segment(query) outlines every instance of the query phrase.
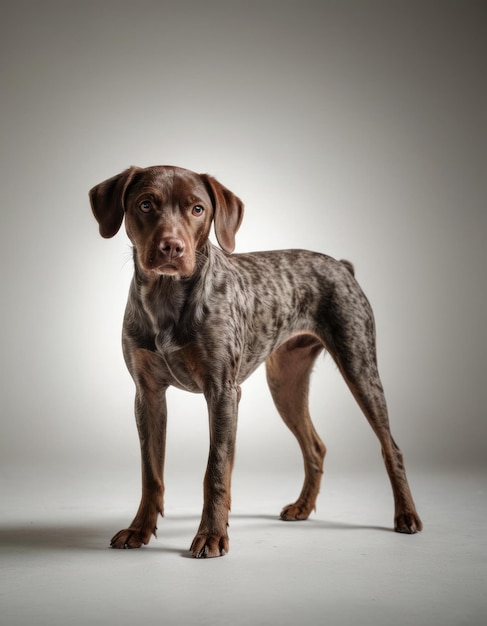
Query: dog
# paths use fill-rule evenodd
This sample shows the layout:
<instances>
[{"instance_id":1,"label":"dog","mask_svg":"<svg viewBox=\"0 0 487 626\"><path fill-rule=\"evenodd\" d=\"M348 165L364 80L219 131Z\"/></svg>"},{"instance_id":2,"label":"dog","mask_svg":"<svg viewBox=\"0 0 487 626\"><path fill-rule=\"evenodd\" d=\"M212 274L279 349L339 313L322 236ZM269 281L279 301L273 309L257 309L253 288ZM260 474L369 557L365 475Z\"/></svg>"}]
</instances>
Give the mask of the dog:
<instances>
[{"instance_id":1,"label":"dog","mask_svg":"<svg viewBox=\"0 0 487 626\"><path fill-rule=\"evenodd\" d=\"M397 532L413 534L423 529L407 481L402 454L391 435L385 398L377 367L374 318L369 302L354 277L353 264L303 249L234 254L235 236L243 219L243 201L211 176L172 166L157 166L145 168L132 167L92 188L89 193L92 210L104 238L112 238L119 230L125 217L125 228L133 247L134 272L123 322L123 356L136 388L135 411L142 456L142 495L138 511L129 527L118 532L111 540L112 548L139 548L156 534L158 514L163 515L164 483L163 479L167 415L165 393L169 386L204 394L208 406L210 434L209 456L204 481L204 502L200 526L189 550L195 558L219 557L229 552L228 521L231 502L231 475L234 460L240 385L264 361L271 394L279 414L298 440L304 459L305 475L302 491L295 502L282 508L281 520L305 520L315 506L320 486L326 448L311 423L308 405L309 376L316 357L325 349L332 357L379 440L395 503L394 527ZM208 241L212 223L219 246Z\"/></svg>"}]
</instances>

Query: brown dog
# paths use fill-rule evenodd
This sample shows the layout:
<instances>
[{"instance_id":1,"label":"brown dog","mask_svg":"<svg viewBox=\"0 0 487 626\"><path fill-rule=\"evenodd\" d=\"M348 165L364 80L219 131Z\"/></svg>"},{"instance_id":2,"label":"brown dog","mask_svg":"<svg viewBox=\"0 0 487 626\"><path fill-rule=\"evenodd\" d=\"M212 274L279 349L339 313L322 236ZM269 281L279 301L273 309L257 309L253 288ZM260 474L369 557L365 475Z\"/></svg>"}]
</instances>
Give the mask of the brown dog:
<instances>
[{"instance_id":1,"label":"brown dog","mask_svg":"<svg viewBox=\"0 0 487 626\"><path fill-rule=\"evenodd\" d=\"M303 454L305 469L304 485L296 502L285 507L280 516L285 520L305 520L314 508L319 489L326 449L312 425L307 407L310 371L317 355L325 349L330 353L381 443L384 461L391 482L395 505L395 531L413 534L422 528L407 482L402 455L391 436L385 399L377 368L373 315L368 302L353 275L352 264L313 252L292 250L233 255L235 236L243 216L243 202L213 178L176 167L158 166L144 169L132 167L90 190L91 205L103 238L116 235L125 216L126 231L133 245L135 269L124 320L123 347L125 360L136 386L136 417L142 453L142 499L132 525L113 536L111 545L116 548L135 548L148 543L156 528L158 514L163 514L163 472L166 436L166 389L170 386L204 394L208 405L210 429L210 450L204 485L204 504L200 526L190 550L195 558L225 555L229 547L227 531L240 384L265 360L270 391L280 415L297 438ZM208 241L212 221L221 250Z\"/></svg>"}]
</instances>

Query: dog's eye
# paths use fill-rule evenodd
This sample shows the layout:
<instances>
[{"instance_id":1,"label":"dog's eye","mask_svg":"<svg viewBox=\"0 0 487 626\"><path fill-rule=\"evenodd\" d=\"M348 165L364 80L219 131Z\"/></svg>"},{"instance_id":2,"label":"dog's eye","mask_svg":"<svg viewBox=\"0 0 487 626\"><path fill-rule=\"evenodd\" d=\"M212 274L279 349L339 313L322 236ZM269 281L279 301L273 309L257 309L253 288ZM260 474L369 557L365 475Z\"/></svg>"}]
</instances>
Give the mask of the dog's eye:
<instances>
[{"instance_id":1,"label":"dog's eye","mask_svg":"<svg viewBox=\"0 0 487 626\"><path fill-rule=\"evenodd\" d=\"M146 200L144 201L142 201L139 205L139 209L144 213L149 213L152 209L152 205L150 201Z\"/></svg>"},{"instance_id":2,"label":"dog's eye","mask_svg":"<svg viewBox=\"0 0 487 626\"><path fill-rule=\"evenodd\" d=\"M200 216L203 214L204 210L204 208L200 205L195 205L192 210L192 214L196 216Z\"/></svg>"}]
</instances>

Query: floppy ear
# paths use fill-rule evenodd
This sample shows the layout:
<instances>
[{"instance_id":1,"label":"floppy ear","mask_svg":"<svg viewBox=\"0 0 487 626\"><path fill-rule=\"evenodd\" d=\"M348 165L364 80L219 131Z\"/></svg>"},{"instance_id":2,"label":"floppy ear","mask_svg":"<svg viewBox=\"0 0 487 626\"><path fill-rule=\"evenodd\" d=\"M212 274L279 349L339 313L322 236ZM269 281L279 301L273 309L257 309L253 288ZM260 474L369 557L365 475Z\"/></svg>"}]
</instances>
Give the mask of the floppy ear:
<instances>
[{"instance_id":1,"label":"floppy ear","mask_svg":"<svg viewBox=\"0 0 487 626\"><path fill-rule=\"evenodd\" d=\"M97 185L90 190L89 194L91 206L94 215L99 224L100 235L105 238L111 238L117 233L121 226L124 215L124 199L127 188L139 168L135 167L130 167L121 173Z\"/></svg>"},{"instance_id":2,"label":"floppy ear","mask_svg":"<svg viewBox=\"0 0 487 626\"><path fill-rule=\"evenodd\" d=\"M214 206L214 223L216 236L219 244L224 251L231 253L235 248L235 235L243 219L244 205L240 199L215 179L207 174L202 174L201 177L206 185Z\"/></svg>"}]
</instances>

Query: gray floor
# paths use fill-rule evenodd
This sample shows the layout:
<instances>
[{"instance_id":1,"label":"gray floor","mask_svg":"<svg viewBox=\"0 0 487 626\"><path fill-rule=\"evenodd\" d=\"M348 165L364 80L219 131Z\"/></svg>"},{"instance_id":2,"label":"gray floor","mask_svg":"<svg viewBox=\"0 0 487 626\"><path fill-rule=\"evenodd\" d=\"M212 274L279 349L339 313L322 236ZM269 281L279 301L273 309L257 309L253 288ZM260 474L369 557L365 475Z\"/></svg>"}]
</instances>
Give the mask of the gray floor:
<instances>
[{"instance_id":1,"label":"gray floor","mask_svg":"<svg viewBox=\"0 0 487 626\"><path fill-rule=\"evenodd\" d=\"M233 512L231 519L231 552L224 558L200 562L189 558L186 550L196 529L201 502L198 485L188 478L168 489L166 519L159 524L159 538L141 550L117 551L106 548L111 534L129 521L137 501L137 482L125 477L88 476L75 478L21 474L2 478L0 485L0 620L3 625L154 624L215 625L265 624L390 625L483 625L487 623L486 578L486 509L485 472L419 473L409 476L426 529L417 536L401 536L390 530L392 501L384 475L326 475L317 512L305 523L280 523L276 514L295 492L295 477L284 480L282 476L235 477Z\"/></svg>"}]
</instances>

